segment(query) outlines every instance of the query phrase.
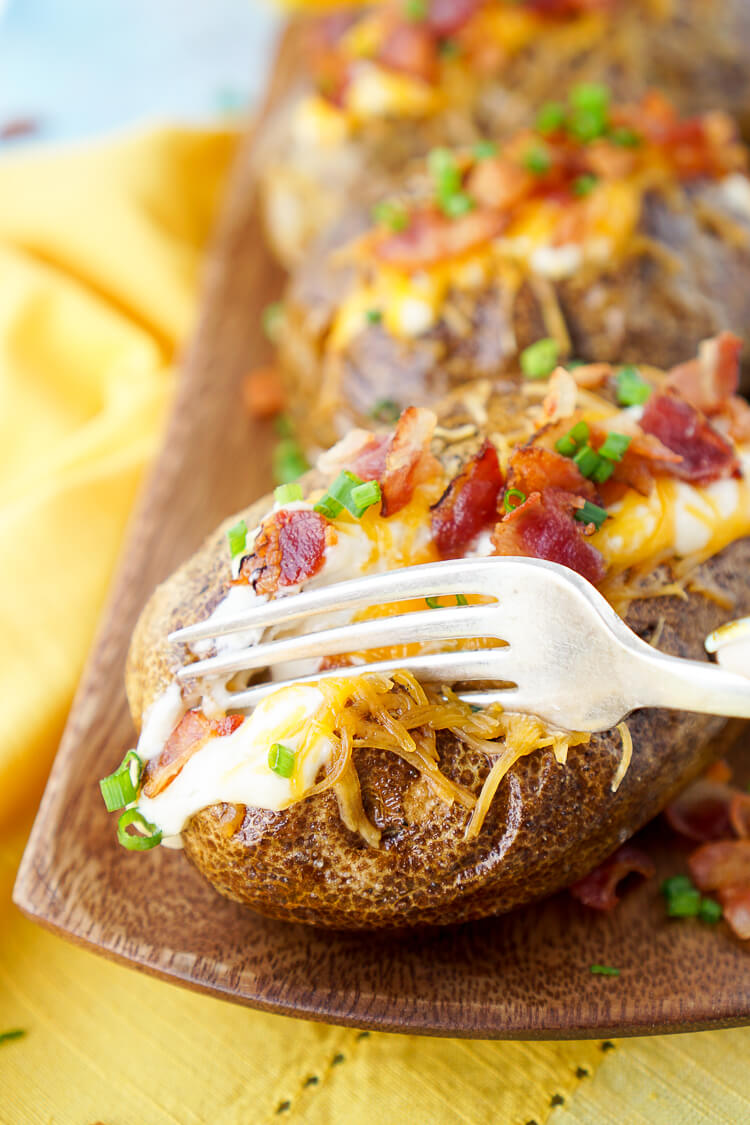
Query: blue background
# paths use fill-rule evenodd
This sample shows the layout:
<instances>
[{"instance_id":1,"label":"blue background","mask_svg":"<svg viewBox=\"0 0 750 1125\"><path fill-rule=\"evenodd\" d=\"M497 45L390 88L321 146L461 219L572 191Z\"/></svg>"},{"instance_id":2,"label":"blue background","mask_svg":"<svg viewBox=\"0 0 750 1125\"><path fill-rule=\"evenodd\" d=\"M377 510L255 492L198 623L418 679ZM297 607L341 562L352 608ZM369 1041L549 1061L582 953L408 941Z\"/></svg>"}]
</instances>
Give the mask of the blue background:
<instances>
[{"instance_id":1,"label":"blue background","mask_svg":"<svg viewBox=\"0 0 750 1125\"><path fill-rule=\"evenodd\" d=\"M271 60L278 17L270 3L259 0L0 0L0 127L18 117L33 117L39 126L34 138L60 140L90 136L153 118L168 118L197 123L241 108L261 94ZM5 142L5 147L16 147L26 141Z\"/></svg>"}]
</instances>

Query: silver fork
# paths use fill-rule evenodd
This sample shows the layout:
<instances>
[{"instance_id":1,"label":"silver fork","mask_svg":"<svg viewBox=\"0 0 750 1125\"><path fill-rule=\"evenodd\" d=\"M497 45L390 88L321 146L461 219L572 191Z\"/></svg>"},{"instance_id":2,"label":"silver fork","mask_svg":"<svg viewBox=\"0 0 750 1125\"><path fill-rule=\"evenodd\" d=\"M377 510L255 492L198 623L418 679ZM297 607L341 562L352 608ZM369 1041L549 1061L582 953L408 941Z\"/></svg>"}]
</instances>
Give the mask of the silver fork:
<instances>
[{"instance_id":1,"label":"silver fork","mask_svg":"<svg viewBox=\"0 0 750 1125\"><path fill-rule=\"evenodd\" d=\"M484 706L498 702L507 710L535 714L557 728L582 731L609 730L636 708L659 707L750 718L750 680L707 663L671 657L654 649L633 633L592 585L570 569L545 561L510 556L431 563L360 578L273 601L228 621L196 623L174 632L169 639L186 643L305 619L326 611L357 608L415 598L475 594L494 597L494 603L430 609L359 622L260 644L184 665L177 678L231 677L237 672L270 669L284 661L337 655L386 646L487 637L506 642L506 647L437 653L339 668L286 681L267 681L229 693L229 708L247 708L286 683L316 682L324 678L407 669L424 681L446 684L476 681L504 681L516 686L460 694L471 703Z\"/></svg>"}]
</instances>

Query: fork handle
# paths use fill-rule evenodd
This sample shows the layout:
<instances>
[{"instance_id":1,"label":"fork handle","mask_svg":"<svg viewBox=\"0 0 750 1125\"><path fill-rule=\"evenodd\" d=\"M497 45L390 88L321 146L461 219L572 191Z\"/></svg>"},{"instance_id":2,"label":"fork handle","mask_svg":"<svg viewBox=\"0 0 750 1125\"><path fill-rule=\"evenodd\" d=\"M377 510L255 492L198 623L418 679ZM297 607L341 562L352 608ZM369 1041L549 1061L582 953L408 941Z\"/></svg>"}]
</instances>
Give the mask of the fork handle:
<instances>
[{"instance_id":1,"label":"fork handle","mask_svg":"<svg viewBox=\"0 0 750 1125\"><path fill-rule=\"evenodd\" d=\"M676 658L652 649L651 653L638 653L638 707L661 707L703 713L750 719L750 679L705 662Z\"/></svg>"}]
</instances>

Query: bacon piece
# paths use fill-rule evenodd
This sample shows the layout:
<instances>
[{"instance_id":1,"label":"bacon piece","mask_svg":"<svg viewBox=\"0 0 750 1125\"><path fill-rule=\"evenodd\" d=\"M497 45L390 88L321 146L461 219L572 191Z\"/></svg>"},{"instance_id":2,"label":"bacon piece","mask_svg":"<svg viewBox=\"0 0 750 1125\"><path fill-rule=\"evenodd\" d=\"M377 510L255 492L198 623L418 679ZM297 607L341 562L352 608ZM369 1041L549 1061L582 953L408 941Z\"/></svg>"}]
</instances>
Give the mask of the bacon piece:
<instances>
[{"instance_id":1,"label":"bacon piece","mask_svg":"<svg viewBox=\"0 0 750 1125\"><path fill-rule=\"evenodd\" d=\"M244 377L242 387L243 402L251 418L264 419L272 417L280 412L285 404L284 394L278 372L274 366L267 366L254 369Z\"/></svg>"},{"instance_id":2,"label":"bacon piece","mask_svg":"<svg viewBox=\"0 0 750 1125\"><path fill-rule=\"evenodd\" d=\"M740 838L750 838L750 794L739 791L735 791L730 801L729 808L729 819L735 835Z\"/></svg>"},{"instance_id":3,"label":"bacon piece","mask_svg":"<svg viewBox=\"0 0 750 1125\"><path fill-rule=\"evenodd\" d=\"M467 179L467 190L479 205L500 210L509 209L531 193L536 184L533 176L522 168L519 164L505 158L497 157L479 161L472 169Z\"/></svg>"},{"instance_id":4,"label":"bacon piece","mask_svg":"<svg viewBox=\"0 0 750 1125\"><path fill-rule=\"evenodd\" d=\"M725 405L720 416L722 419L726 419L728 433L735 442L740 443L750 442L750 406L746 400L738 396L732 396Z\"/></svg>"},{"instance_id":5,"label":"bacon piece","mask_svg":"<svg viewBox=\"0 0 750 1125\"><path fill-rule=\"evenodd\" d=\"M577 384L572 374L563 367L557 367L550 377L547 392L542 403L542 414L545 423L551 423L570 417L575 411L577 400Z\"/></svg>"},{"instance_id":6,"label":"bacon piece","mask_svg":"<svg viewBox=\"0 0 750 1125\"><path fill-rule=\"evenodd\" d=\"M743 346L742 339L729 332L722 332L716 337L702 341L696 358L672 368L665 383L668 388L676 391L697 409L708 415L719 412L738 389L740 372L740 357Z\"/></svg>"},{"instance_id":7,"label":"bacon piece","mask_svg":"<svg viewBox=\"0 0 750 1125\"><path fill-rule=\"evenodd\" d=\"M584 540L582 524L574 520L573 512L584 502L561 490L549 489L543 493L533 492L526 501L496 525L492 538L495 555L516 555L545 559L567 566L595 584L601 581L607 569L601 553Z\"/></svg>"},{"instance_id":8,"label":"bacon piece","mask_svg":"<svg viewBox=\"0 0 750 1125\"><path fill-rule=\"evenodd\" d=\"M737 937L743 940L750 940L750 883L744 885L730 886L719 890L717 896L722 906L725 919Z\"/></svg>"},{"instance_id":9,"label":"bacon piece","mask_svg":"<svg viewBox=\"0 0 750 1125\"><path fill-rule=\"evenodd\" d=\"M209 721L201 710L191 710L184 715L172 732L158 758L149 760L144 768L142 791L146 796L152 798L157 796L171 784L194 754L205 745L208 740L214 737L223 737L232 733L244 722L244 716L240 715L227 716L222 719Z\"/></svg>"},{"instance_id":10,"label":"bacon piece","mask_svg":"<svg viewBox=\"0 0 750 1125\"><path fill-rule=\"evenodd\" d=\"M653 394L646 405L640 424L643 431L654 435L668 448L682 457L681 463L673 463L670 469L671 474L681 479L702 484L731 475L738 470L738 462L734 449L694 406L672 393Z\"/></svg>"},{"instance_id":11,"label":"bacon piece","mask_svg":"<svg viewBox=\"0 0 750 1125\"><path fill-rule=\"evenodd\" d=\"M600 363L583 364L572 369L569 373L578 387L585 389L595 389L601 386L613 373L612 367L610 363L598 362Z\"/></svg>"},{"instance_id":12,"label":"bacon piece","mask_svg":"<svg viewBox=\"0 0 750 1125\"><path fill-rule=\"evenodd\" d=\"M736 791L727 784L704 777L687 787L665 810L665 816L671 828L686 838L700 842L719 840L728 836L731 831L730 808L731 800Z\"/></svg>"},{"instance_id":13,"label":"bacon piece","mask_svg":"<svg viewBox=\"0 0 750 1125\"><path fill-rule=\"evenodd\" d=\"M384 475L388 450L391 442L391 434L373 436L366 445L361 448L356 456L347 467L364 481L376 479L380 480Z\"/></svg>"},{"instance_id":14,"label":"bacon piece","mask_svg":"<svg viewBox=\"0 0 750 1125\"><path fill-rule=\"evenodd\" d=\"M732 886L741 885L750 888L750 839L723 840L702 844L687 860L694 882L703 893Z\"/></svg>"},{"instance_id":15,"label":"bacon piece","mask_svg":"<svg viewBox=\"0 0 750 1125\"><path fill-rule=\"evenodd\" d=\"M431 0L427 16L428 26L440 37L450 36L466 24L481 6L482 0Z\"/></svg>"},{"instance_id":16,"label":"bacon piece","mask_svg":"<svg viewBox=\"0 0 750 1125\"><path fill-rule=\"evenodd\" d=\"M282 510L265 520L256 540L254 553L243 561L241 575L252 582L257 593L273 596L279 588L293 586L315 575L323 564L326 546L334 532L323 516L316 512L307 510Z\"/></svg>"},{"instance_id":17,"label":"bacon piece","mask_svg":"<svg viewBox=\"0 0 750 1125\"><path fill-rule=\"evenodd\" d=\"M460 558L467 547L484 528L496 521L498 496L503 484L503 476L494 446L488 440L452 482L432 510L432 532L440 555L444 558Z\"/></svg>"},{"instance_id":18,"label":"bacon piece","mask_svg":"<svg viewBox=\"0 0 750 1125\"><path fill-rule=\"evenodd\" d=\"M380 260L401 269L412 270L428 267L461 255L477 246L489 241L501 233L508 221L508 217L496 211L477 209L458 219L449 219L435 210L417 211L411 214L408 227L401 232L386 235L374 244L373 253Z\"/></svg>"},{"instance_id":19,"label":"bacon piece","mask_svg":"<svg viewBox=\"0 0 750 1125\"><path fill-rule=\"evenodd\" d=\"M594 909L608 911L619 903L618 886L628 875L637 874L650 879L655 873L655 865L649 856L641 849L630 843L625 843L618 848L616 852L591 872L569 888L570 893L583 904Z\"/></svg>"},{"instance_id":20,"label":"bacon piece","mask_svg":"<svg viewBox=\"0 0 750 1125\"><path fill-rule=\"evenodd\" d=\"M708 780L717 782L730 783L732 776L732 771L726 759L722 758L712 763L705 772L703 776Z\"/></svg>"},{"instance_id":21,"label":"bacon piece","mask_svg":"<svg viewBox=\"0 0 750 1125\"><path fill-rule=\"evenodd\" d=\"M596 492L594 484L582 475L574 461L554 451L538 445L529 444L516 449L510 459L508 473L508 487L519 488L527 497L536 492L544 492L547 488L557 489L590 499L595 498Z\"/></svg>"},{"instance_id":22,"label":"bacon piece","mask_svg":"<svg viewBox=\"0 0 750 1125\"><path fill-rule=\"evenodd\" d=\"M381 512L382 516L392 516L410 501L416 485L436 468L436 464L429 451L430 444L437 420L436 416L430 409L409 407L401 416L386 453L384 469L380 480L382 497Z\"/></svg>"},{"instance_id":23,"label":"bacon piece","mask_svg":"<svg viewBox=\"0 0 750 1125\"><path fill-rule=\"evenodd\" d=\"M389 69L404 73L428 83L434 83L437 77L438 57L436 41L426 23L412 22L398 22L388 31L377 55L378 62Z\"/></svg>"}]
</instances>

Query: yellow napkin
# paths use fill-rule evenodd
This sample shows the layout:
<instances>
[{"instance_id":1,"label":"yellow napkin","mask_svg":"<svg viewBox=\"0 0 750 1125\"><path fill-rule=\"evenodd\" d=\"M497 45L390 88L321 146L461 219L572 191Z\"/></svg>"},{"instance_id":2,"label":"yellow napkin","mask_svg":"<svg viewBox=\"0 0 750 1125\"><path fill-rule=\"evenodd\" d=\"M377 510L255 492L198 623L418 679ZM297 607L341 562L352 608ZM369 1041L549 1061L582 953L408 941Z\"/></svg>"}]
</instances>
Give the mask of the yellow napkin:
<instances>
[{"instance_id":1,"label":"yellow napkin","mask_svg":"<svg viewBox=\"0 0 750 1125\"><path fill-rule=\"evenodd\" d=\"M173 383L172 359L193 318L199 263L234 146L232 133L162 129L89 148L51 151L0 162L0 637L0 848L0 1125L203 1125L260 1125L276 1123L388 1125L392 1122L585 1125L749 1120L744 1077L750 1032L729 1032L626 1044L604 1051L601 1043L482 1043L367 1034L248 1011L159 982L79 950L24 920L9 902L13 876L37 793L50 762L93 631L142 470L156 447ZM27 1034L3 1041L1 1033L18 1028Z\"/></svg>"}]
</instances>

